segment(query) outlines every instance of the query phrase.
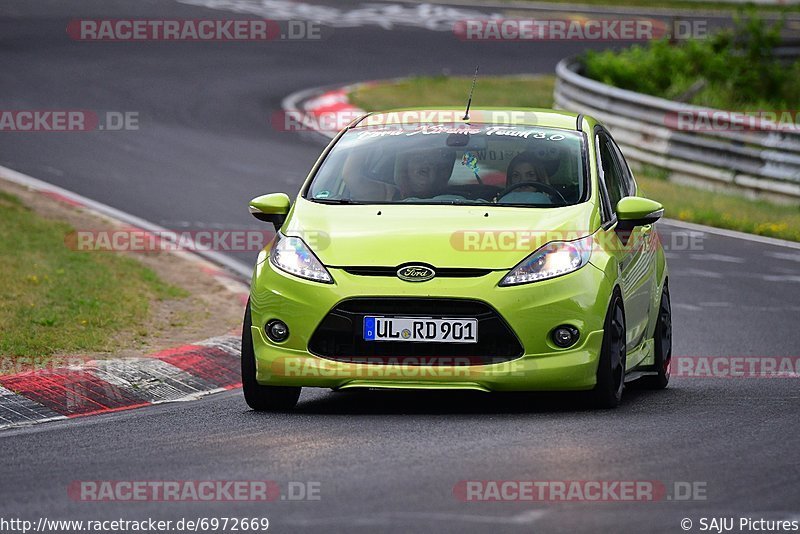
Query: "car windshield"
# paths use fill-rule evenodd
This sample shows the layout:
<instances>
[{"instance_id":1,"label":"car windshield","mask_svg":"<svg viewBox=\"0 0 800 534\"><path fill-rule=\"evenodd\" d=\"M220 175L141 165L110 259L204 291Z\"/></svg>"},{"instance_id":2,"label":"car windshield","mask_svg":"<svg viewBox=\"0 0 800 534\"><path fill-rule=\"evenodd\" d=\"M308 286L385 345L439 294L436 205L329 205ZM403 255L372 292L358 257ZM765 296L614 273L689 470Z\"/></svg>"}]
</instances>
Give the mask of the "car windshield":
<instances>
[{"instance_id":1,"label":"car windshield","mask_svg":"<svg viewBox=\"0 0 800 534\"><path fill-rule=\"evenodd\" d=\"M492 204L510 206L555 207L576 204L584 199L586 186L583 150L584 137L581 133L567 130L529 126L442 124L406 124L393 126L354 128L344 134L326 157L305 194L308 200L329 203Z\"/></svg>"}]
</instances>

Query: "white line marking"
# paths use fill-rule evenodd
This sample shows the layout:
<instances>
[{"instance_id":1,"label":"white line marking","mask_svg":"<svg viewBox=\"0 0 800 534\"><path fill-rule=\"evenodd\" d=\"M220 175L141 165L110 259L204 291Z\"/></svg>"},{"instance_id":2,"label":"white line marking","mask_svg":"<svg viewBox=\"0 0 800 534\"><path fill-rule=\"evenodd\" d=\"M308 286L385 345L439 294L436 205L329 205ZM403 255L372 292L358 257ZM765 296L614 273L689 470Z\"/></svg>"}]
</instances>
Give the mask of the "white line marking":
<instances>
[{"instance_id":1,"label":"white line marking","mask_svg":"<svg viewBox=\"0 0 800 534\"><path fill-rule=\"evenodd\" d=\"M764 275L760 278L768 282L793 282L800 283L800 275Z\"/></svg>"},{"instance_id":2,"label":"white line marking","mask_svg":"<svg viewBox=\"0 0 800 534\"><path fill-rule=\"evenodd\" d=\"M454 22L460 20L484 20L502 18L502 13L492 13L443 5L420 4L411 6L398 3L387 4L367 3L345 9L289 0L179 0L181 3L213 9L252 14L274 20L310 20L335 28L348 28L368 26L377 26L390 31L398 26L422 28L433 31L453 31Z\"/></svg>"},{"instance_id":3,"label":"white line marking","mask_svg":"<svg viewBox=\"0 0 800 534\"><path fill-rule=\"evenodd\" d=\"M747 261L743 258L739 257L720 254L706 253L700 254L691 254L689 258L696 261L712 261L730 263L734 263L741 264Z\"/></svg>"},{"instance_id":4,"label":"white line marking","mask_svg":"<svg viewBox=\"0 0 800 534\"><path fill-rule=\"evenodd\" d=\"M723 274L712 271L703 270L699 269L694 269L691 268L687 269L682 269L669 272L671 276L694 277L700 278L704 278L719 279L723 278Z\"/></svg>"},{"instance_id":5,"label":"white line marking","mask_svg":"<svg viewBox=\"0 0 800 534\"><path fill-rule=\"evenodd\" d=\"M790 261L800 262L800 254L787 253L779 252L767 252L766 255L773 258Z\"/></svg>"},{"instance_id":6,"label":"white line marking","mask_svg":"<svg viewBox=\"0 0 800 534\"><path fill-rule=\"evenodd\" d=\"M738 239L756 242L763 244L800 250L800 242L795 242L779 239L730 230L712 227L695 223L692 223L665 218L661 220L666 225L685 228L707 233Z\"/></svg>"}]
</instances>

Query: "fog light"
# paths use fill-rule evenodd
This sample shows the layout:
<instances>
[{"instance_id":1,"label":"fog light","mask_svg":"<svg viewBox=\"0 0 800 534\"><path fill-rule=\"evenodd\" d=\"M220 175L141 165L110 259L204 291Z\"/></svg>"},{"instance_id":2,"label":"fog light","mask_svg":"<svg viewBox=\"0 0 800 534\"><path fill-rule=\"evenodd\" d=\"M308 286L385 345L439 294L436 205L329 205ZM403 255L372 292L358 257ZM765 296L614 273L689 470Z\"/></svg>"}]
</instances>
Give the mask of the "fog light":
<instances>
[{"instance_id":1,"label":"fog light","mask_svg":"<svg viewBox=\"0 0 800 534\"><path fill-rule=\"evenodd\" d=\"M288 338L289 334L288 326L284 322L277 320L272 320L267 323L265 329L268 338L274 342L283 342Z\"/></svg>"},{"instance_id":2,"label":"fog light","mask_svg":"<svg viewBox=\"0 0 800 534\"><path fill-rule=\"evenodd\" d=\"M553 330L551 336L554 344L561 348L566 348L575 344L579 338L579 331L575 327L568 325L561 325Z\"/></svg>"}]
</instances>

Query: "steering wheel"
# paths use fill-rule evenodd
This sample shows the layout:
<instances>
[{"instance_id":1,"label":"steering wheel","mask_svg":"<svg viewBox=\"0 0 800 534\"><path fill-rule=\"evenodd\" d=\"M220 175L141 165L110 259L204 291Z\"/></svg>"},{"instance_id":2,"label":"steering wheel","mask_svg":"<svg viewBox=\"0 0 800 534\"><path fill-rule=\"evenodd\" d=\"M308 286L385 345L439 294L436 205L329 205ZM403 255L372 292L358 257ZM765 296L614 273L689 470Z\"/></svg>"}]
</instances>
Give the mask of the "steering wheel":
<instances>
[{"instance_id":1,"label":"steering wheel","mask_svg":"<svg viewBox=\"0 0 800 534\"><path fill-rule=\"evenodd\" d=\"M500 192L494 199L498 200L515 190L522 187L532 187L550 196L552 200L559 199L562 205L567 205L568 203L561 193L557 189L550 185L539 182L519 182L510 186L509 186Z\"/></svg>"}]
</instances>

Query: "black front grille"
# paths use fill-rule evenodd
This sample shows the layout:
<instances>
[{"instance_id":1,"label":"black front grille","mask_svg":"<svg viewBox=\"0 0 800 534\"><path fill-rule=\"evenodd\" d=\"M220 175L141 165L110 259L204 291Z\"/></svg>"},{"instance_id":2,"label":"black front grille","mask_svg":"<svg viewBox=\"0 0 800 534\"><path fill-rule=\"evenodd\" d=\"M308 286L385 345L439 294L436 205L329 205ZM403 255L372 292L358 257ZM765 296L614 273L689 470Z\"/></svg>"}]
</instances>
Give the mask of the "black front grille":
<instances>
[{"instance_id":1,"label":"black front grille","mask_svg":"<svg viewBox=\"0 0 800 534\"><path fill-rule=\"evenodd\" d=\"M464 268L434 268L436 277L453 278L459 278L478 277L485 276L493 271L490 269ZM370 266L362 267L344 267L341 269L350 274L364 276L372 276L397 277L398 267Z\"/></svg>"},{"instance_id":2,"label":"black front grille","mask_svg":"<svg viewBox=\"0 0 800 534\"><path fill-rule=\"evenodd\" d=\"M309 343L309 352L325 358L356 363L380 363L395 362L410 365L483 365L511 360L520 357L523 353L522 345L510 328L494 309L486 304L474 300L426 298L357 298L343 301L334 307L319 324ZM478 343L470 343L367 341L363 340L363 318L368 315L414 317L451 318L475 318L478 322Z\"/></svg>"}]
</instances>

